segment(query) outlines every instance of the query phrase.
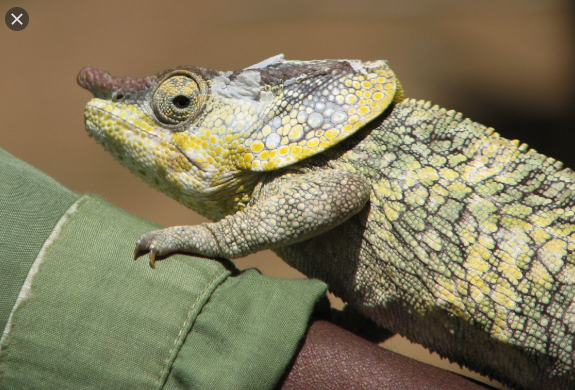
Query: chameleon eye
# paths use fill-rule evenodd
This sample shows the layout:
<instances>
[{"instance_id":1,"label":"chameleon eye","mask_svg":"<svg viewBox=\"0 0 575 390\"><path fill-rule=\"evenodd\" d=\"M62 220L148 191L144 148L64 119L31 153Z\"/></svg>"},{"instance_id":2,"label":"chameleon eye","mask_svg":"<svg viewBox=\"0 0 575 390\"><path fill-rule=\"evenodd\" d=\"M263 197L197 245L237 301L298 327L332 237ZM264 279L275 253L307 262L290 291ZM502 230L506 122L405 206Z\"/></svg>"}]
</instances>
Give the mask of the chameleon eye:
<instances>
[{"instance_id":1,"label":"chameleon eye","mask_svg":"<svg viewBox=\"0 0 575 390\"><path fill-rule=\"evenodd\" d=\"M152 100L152 105L157 118L162 122L168 124L177 124L188 119L198 112L201 101L201 95L197 83L190 77L183 75L175 75L162 83L155 91Z\"/></svg>"},{"instance_id":2,"label":"chameleon eye","mask_svg":"<svg viewBox=\"0 0 575 390\"><path fill-rule=\"evenodd\" d=\"M183 109L188 107L190 103L190 99L186 96L182 95L177 95L173 100L173 104L178 108Z\"/></svg>"}]
</instances>

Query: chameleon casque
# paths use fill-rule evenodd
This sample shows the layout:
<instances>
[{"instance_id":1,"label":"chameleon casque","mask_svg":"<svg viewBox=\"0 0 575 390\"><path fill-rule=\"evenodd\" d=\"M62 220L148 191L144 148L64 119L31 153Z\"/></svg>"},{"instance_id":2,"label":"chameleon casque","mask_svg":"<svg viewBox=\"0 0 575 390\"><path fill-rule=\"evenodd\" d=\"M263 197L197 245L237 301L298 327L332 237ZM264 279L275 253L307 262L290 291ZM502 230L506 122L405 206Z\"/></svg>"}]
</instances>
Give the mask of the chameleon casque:
<instances>
[{"instance_id":1,"label":"chameleon casque","mask_svg":"<svg viewBox=\"0 0 575 390\"><path fill-rule=\"evenodd\" d=\"M574 353L575 329L575 173L518 141L506 140L491 129L428 102L405 99L397 78L384 61L365 62L345 60L287 61L280 55L233 73L183 65L146 78L117 78L89 66L80 71L77 82L96 96L85 107L85 121L88 132L125 166L154 187L215 222L194 226L178 226L151 232L138 240L135 253L149 251L152 267L156 257L182 251L213 257L236 258L268 248L306 275L327 282L331 290L372 321L461 364L519 389L575 389Z\"/></svg>"}]
</instances>

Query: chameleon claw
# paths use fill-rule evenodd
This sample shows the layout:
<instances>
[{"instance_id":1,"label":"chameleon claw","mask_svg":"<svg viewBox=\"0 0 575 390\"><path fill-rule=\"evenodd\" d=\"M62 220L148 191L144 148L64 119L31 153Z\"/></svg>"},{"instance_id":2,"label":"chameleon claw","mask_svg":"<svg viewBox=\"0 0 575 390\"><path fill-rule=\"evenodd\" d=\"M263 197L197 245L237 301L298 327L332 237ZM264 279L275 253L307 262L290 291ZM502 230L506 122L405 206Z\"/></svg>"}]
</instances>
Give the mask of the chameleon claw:
<instances>
[{"instance_id":1,"label":"chameleon claw","mask_svg":"<svg viewBox=\"0 0 575 390\"><path fill-rule=\"evenodd\" d=\"M154 249L150 249L149 260L149 264L152 269L155 269L155 263L157 251Z\"/></svg>"},{"instance_id":2,"label":"chameleon claw","mask_svg":"<svg viewBox=\"0 0 575 390\"><path fill-rule=\"evenodd\" d=\"M148 247L147 249L140 238L136 243L136 245L134 251L134 261L136 261L141 254L141 252L143 252L147 251Z\"/></svg>"}]
</instances>

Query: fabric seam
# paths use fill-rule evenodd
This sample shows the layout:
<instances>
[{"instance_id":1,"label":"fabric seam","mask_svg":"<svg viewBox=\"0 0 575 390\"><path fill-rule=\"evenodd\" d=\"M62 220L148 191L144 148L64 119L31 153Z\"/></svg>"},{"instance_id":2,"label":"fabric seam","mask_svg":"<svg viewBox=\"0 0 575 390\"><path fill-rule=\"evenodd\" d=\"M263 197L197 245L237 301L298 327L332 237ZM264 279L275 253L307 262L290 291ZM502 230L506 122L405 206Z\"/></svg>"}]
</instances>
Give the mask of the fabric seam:
<instances>
[{"instance_id":1,"label":"fabric seam","mask_svg":"<svg viewBox=\"0 0 575 390\"><path fill-rule=\"evenodd\" d=\"M169 373L174 362L186 338L197 318L199 312L197 309L198 304L202 302L206 302L217 286L221 284L223 280L229 276L229 271L223 269L206 287L203 292L199 295L190 308L186 316L186 319L182 325L174 341L173 347L171 348L167 358L164 363L163 367L156 382L156 388L160 390L164 387L167 381Z\"/></svg>"},{"instance_id":2,"label":"fabric seam","mask_svg":"<svg viewBox=\"0 0 575 390\"><path fill-rule=\"evenodd\" d=\"M35 277L38 273L41 265L45 259L48 250L61 233L70 216L75 213L84 197L81 197L73 203L60 218L50 234L43 244L28 273L8 318L7 322L0 339L0 352L2 352L2 347L6 341L13 327L13 318L14 314L19 307L27 298L31 296L32 290L32 284Z\"/></svg>"}]
</instances>

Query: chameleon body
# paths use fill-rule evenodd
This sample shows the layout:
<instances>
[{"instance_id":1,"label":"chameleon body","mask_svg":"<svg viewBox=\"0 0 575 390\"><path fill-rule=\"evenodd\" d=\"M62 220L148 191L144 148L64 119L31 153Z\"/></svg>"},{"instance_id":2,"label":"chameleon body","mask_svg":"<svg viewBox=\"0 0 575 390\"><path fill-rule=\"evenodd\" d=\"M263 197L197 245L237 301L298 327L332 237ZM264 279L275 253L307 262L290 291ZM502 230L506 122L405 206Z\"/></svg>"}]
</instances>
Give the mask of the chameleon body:
<instances>
[{"instance_id":1,"label":"chameleon body","mask_svg":"<svg viewBox=\"0 0 575 390\"><path fill-rule=\"evenodd\" d=\"M575 197L575 173L520 143L502 138L491 129L427 102L404 99L401 86L386 63L337 60L311 61L286 61L279 55L241 71L223 72L185 65L144 79L116 78L93 68L83 68L77 82L95 95L84 111L88 132L121 162L148 183L215 222L196 226L178 226L148 233L137 242L136 252L149 250L152 264L155 258L180 250L212 257L237 258L270 247L285 261L310 277L326 281L332 291L374 322L454 361L519 389L566 389L575 387L574 361L575 321Z\"/></svg>"}]
</instances>

